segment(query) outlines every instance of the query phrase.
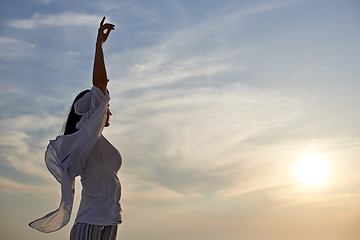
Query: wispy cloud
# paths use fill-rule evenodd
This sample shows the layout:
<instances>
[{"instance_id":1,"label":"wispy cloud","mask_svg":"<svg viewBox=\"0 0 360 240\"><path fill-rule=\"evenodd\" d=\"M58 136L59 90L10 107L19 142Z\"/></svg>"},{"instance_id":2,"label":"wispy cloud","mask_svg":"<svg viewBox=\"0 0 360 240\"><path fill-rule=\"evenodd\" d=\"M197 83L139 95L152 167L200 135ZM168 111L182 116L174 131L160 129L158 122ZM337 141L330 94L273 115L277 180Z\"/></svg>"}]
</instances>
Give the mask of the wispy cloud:
<instances>
[{"instance_id":1,"label":"wispy cloud","mask_svg":"<svg viewBox=\"0 0 360 240\"><path fill-rule=\"evenodd\" d=\"M341 2L292 0L228 1L169 1L160 4L156 1L136 1L76 2L69 11L69 1L34 0L26 3L29 8L13 12L12 19L3 19L3 34L0 40L2 69L0 96L0 154L2 169L0 180L0 191L9 203L14 195L17 200L4 211L9 239L37 239L36 233L25 231L26 223L19 225L14 213L30 218L58 205L59 186L44 165L44 152L49 141L60 132L66 113L78 88L91 85L94 33L103 14L113 19L117 27L104 49L108 73L112 112L111 127L104 129L104 134L121 152L124 161L118 175L122 183L124 218L126 223L122 228L122 237L132 239L236 239L240 236L245 239L292 239L295 233L301 239L343 239L353 234L352 239L358 239L359 193L359 163L360 149L357 123L359 95L356 91L358 71L355 41L359 34L353 5ZM313 152L322 153L329 166L329 175L323 186L310 190L294 176L294 166L303 154ZM52 194L41 200L35 192L43 193L53 182ZM65 230L54 234L53 239L65 239L69 233ZM19 8L11 1L6 1L10 9ZM80 197L77 185L77 204ZM5 59L19 60L8 63ZM24 193L22 200L17 193Z\"/></svg>"},{"instance_id":2,"label":"wispy cloud","mask_svg":"<svg viewBox=\"0 0 360 240\"><path fill-rule=\"evenodd\" d=\"M0 49L1 53L0 58L3 60L17 60L22 58L26 58L32 55L33 50L35 47L35 45L24 41L12 38L2 37L0 37Z\"/></svg>"},{"instance_id":3,"label":"wispy cloud","mask_svg":"<svg viewBox=\"0 0 360 240\"><path fill-rule=\"evenodd\" d=\"M114 115L112 129L120 125L119 129L106 132L115 142L122 143L121 147L129 154L128 158L132 159L127 165L128 174L142 173L139 182L147 181L161 189L170 189L182 195L193 194L200 196L224 191L223 195L236 195L265 188L278 186L279 181L272 182L265 186L247 182L246 191L243 186L240 194L236 184L236 190L232 189L238 181L245 181L255 170L246 166L247 161L255 157L243 145L259 148L260 143L253 141L266 133L271 134L278 129L290 131L288 127L301 113L302 109L301 103L296 99L276 91L250 87L243 83L243 78L253 66L248 65L241 54L258 50L256 46L245 46L238 43L224 41L229 35L221 30L224 26L235 24L241 17L287 6L287 4L265 5L253 9L233 11L229 16L216 17L208 21L199 23L192 26L165 34L163 39L153 46L126 52L110 54L107 62L112 80L110 86L114 111L122 114L118 121ZM128 136L135 140L127 141L121 139Z\"/></svg>"},{"instance_id":4,"label":"wispy cloud","mask_svg":"<svg viewBox=\"0 0 360 240\"><path fill-rule=\"evenodd\" d=\"M20 194L24 193L43 192L48 192L50 189L51 188L33 186L33 185L21 183L5 178L0 176L0 190L2 193L3 194L9 194L13 193Z\"/></svg>"},{"instance_id":5,"label":"wispy cloud","mask_svg":"<svg viewBox=\"0 0 360 240\"><path fill-rule=\"evenodd\" d=\"M259 156L253 154L254 149L261 149L262 142L257 143L253 140L268 132L272 132L279 128L286 132L288 127L297 117L301 108L295 100L269 92L252 89L235 84L215 89L157 89L149 90L134 99L124 98L118 102L126 102L127 107L122 107L118 110L114 102L114 111L121 113L121 117L113 116L113 128L119 128L120 132L110 130L105 132L128 154L129 161L125 168L133 174L139 174L142 179L173 190L183 194L191 193L204 194L212 194L218 191L231 188L239 181L243 183L250 175L259 180L260 175L255 174L257 168L247 167L247 161L256 158L260 168ZM242 193L265 187L260 180L251 183L246 181L246 191L243 184L241 188ZM279 181L268 183L271 187L278 185ZM273 144L277 143L277 137L273 136ZM270 172L276 166L267 166ZM128 135L132 140L123 141ZM256 182L261 185L254 186Z\"/></svg>"},{"instance_id":6,"label":"wispy cloud","mask_svg":"<svg viewBox=\"0 0 360 240\"><path fill-rule=\"evenodd\" d=\"M140 88L144 89L172 84L186 80L211 79L216 79L223 78L223 83L227 83L228 77L220 76L229 72L233 75L237 74L239 79L236 80L241 82L240 74L251 67L243 59L242 54L245 52L256 52L259 48L259 46L242 45L231 32L234 26L241 27L241 23L239 19L269 11L286 7L299 1L275 1L275 2L252 5L240 8L238 6L231 8L224 14L194 24L186 28L168 31L167 33L162 33L162 38L154 45L127 52L123 52L110 54L107 62L109 66L111 76L117 78L118 75L122 80L121 89L126 90ZM200 84L206 84L203 80Z\"/></svg>"},{"instance_id":7,"label":"wispy cloud","mask_svg":"<svg viewBox=\"0 0 360 240\"><path fill-rule=\"evenodd\" d=\"M244 6L240 8L238 16L240 16L244 17L250 15L257 14L261 13L278 9L285 8L300 2L304 0L285 0L287 1L282 0L278 0L276 1L271 1L263 2L259 4L253 4L248 6ZM231 4L226 7L229 8L235 7ZM239 5L236 6L239 7Z\"/></svg>"},{"instance_id":8,"label":"wispy cloud","mask_svg":"<svg viewBox=\"0 0 360 240\"><path fill-rule=\"evenodd\" d=\"M40 4L47 5L53 2L55 0L33 0L33 2Z\"/></svg>"},{"instance_id":9,"label":"wispy cloud","mask_svg":"<svg viewBox=\"0 0 360 240\"><path fill-rule=\"evenodd\" d=\"M170 189L182 195L192 193L201 196L214 194L223 198L235 198L254 192L265 192L272 189L288 190L284 183L293 184L295 180L291 169L296 160L293 156L302 152L303 145L310 144L304 139L309 133L308 128L314 124L307 116L311 108L300 98L283 91L254 86L248 74L254 67L254 63L247 60L245 56L257 57L258 62L266 61L262 56L262 46L242 44L239 42L223 40L230 37L227 26L233 26L238 23L240 18L286 7L299 1L291 2L275 2L244 9L237 9L226 15L182 29L164 34L164 38L152 46L135 50L110 54L108 59L109 73L112 77L110 88L112 92L112 108L122 116L113 116L113 130L106 132L127 154L126 170L128 174L139 174L140 178L136 182L146 181L160 188ZM260 76L265 82L268 76L264 73ZM276 196L265 196L276 200Z\"/></svg>"},{"instance_id":10,"label":"wispy cloud","mask_svg":"<svg viewBox=\"0 0 360 240\"><path fill-rule=\"evenodd\" d=\"M25 19L13 19L7 22L7 25L16 28L23 29L27 29L29 30L39 28L56 26L59 27L93 27L97 25L101 18L101 16L96 15L92 15L84 13L66 12L60 13L51 15L38 13L34 14L31 18Z\"/></svg>"},{"instance_id":11,"label":"wispy cloud","mask_svg":"<svg viewBox=\"0 0 360 240\"><path fill-rule=\"evenodd\" d=\"M62 123L62 119L53 116L35 115L24 115L16 117L0 119L0 129L1 133L0 135L1 157L6 163L17 171L27 175L31 175L43 178L48 178L49 176L44 165L44 152L48 142L53 136L46 134L39 134L39 132L52 132L51 128L59 129ZM35 135L36 137L36 141L34 141Z\"/></svg>"}]
</instances>

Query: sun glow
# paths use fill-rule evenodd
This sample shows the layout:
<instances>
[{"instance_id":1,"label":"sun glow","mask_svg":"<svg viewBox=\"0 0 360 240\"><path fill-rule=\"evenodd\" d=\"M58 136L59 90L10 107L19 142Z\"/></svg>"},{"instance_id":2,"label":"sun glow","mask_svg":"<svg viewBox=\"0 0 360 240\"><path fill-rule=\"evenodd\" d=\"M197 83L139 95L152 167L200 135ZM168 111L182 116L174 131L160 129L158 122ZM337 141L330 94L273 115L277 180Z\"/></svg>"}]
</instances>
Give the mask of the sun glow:
<instances>
[{"instance_id":1,"label":"sun glow","mask_svg":"<svg viewBox=\"0 0 360 240\"><path fill-rule=\"evenodd\" d=\"M324 184L324 182L326 179L328 175L328 167L326 163L320 156L316 155L308 155L300 159L300 160L295 167L295 174L301 182L310 187L317 187Z\"/></svg>"}]
</instances>

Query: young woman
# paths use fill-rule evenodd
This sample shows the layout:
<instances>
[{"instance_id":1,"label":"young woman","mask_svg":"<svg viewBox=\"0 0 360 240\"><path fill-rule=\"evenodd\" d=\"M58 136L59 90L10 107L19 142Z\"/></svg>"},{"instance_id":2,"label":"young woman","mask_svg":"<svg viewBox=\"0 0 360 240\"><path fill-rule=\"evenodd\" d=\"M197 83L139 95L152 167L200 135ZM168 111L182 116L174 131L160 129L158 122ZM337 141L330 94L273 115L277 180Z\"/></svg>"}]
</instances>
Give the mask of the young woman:
<instances>
[{"instance_id":1,"label":"young woman","mask_svg":"<svg viewBox=\"0 0 360 240\"><path fill-rule=\"evenodd\" d=\"M82 92L74 99L65 127L64 135L59 136L54 140L50 141L45 154L45 161L48 169L61 185L62 196L59 208L43 217L30 223L31 227L46 233L56 231L66 225L69 221L73 204L74 190L74 180L76 176L81 176L82 190L81 200L76 219L70 234L70 240L115 240L118 224L122 223L120 206L121 186L117 174L122 162L120 154L117 150L102 134L103 128L110 125L109 94L107 87L108 80L106 72L102 47L115 25L104 22L105 16L101 21L97 36L93 75L93 88Z\"/></svg>"}]
</instances>

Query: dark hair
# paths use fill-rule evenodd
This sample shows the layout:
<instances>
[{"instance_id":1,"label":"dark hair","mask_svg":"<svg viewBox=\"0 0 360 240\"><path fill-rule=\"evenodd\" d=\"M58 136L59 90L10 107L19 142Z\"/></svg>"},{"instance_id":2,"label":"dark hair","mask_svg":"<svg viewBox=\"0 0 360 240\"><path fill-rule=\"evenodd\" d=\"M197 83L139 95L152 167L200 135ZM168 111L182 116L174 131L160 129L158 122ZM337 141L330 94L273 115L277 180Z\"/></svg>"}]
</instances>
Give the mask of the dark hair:
<instances>
[{"instance_id":1,"label":"dark hair","mask_svg":"<svg viewBox=\"0 0 360 240\"><path fill-rule=\"evenodd\" d=\"M78 94L74 100L65 125L64 135L68 135L77 132L76 125L80 120L82 116L75 113L74 106L75 103L80 99L88 92L91 90L85 90Z\"/></svg>"}]
</instances>

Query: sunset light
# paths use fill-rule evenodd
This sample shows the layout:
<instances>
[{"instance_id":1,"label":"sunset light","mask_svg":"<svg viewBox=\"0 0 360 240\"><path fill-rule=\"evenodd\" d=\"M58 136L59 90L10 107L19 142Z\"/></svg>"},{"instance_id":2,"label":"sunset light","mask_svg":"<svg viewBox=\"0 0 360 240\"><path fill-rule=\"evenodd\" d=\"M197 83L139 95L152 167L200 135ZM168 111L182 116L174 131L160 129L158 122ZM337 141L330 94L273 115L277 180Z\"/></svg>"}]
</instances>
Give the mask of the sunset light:
<instances>
[{"instance_id":1,"label":"sunset light","mask_svg":"<svg viewBox=\"0 0 360 240\"><path fill-rule=\"evenodd\" d=\"M305 184L306 186L313 187L318 187L324 184L328 176L328 171L329 171L328 167L326 163L320 156L316 155L308 155L304 157L300 159L300 160L295 167L295 175L297 176L298 180Z\"/></svg>"},{"instance_id":2,"label":"sunset light","mask_svg":"<svg viewBox=\"0 0 360 240\"><path fill-rule=\"evenodd\" d=\"M78 231L87 230L111 236L105 240L204 240L360 240L360 112L359 108L360 98L360 0L327 1L289 0L182 0L160 1L136 0L73 1L69 0L2 0L1 4L0 61L0 210L1 214L0 239L53 240L67 240ZM81 101L73 105L76 96L86 90L90 90ZM105 118L106 105L111 107L112 119ZM64 136L70 112L74 117L69 121L68 136ZM42 227L48 234L37 230L42 223L56 227ZM106 119L110 120L110 126L99 131ZM74 240L84 237L92 235L79 233ZM74 190L70 181L76 174ZM60 177L64 178L64 188L59 182ZM122 212L121 225L119 215L120 208Z\"/></svg>"}]
</instances>

